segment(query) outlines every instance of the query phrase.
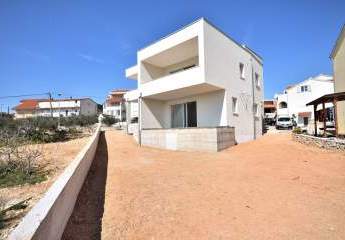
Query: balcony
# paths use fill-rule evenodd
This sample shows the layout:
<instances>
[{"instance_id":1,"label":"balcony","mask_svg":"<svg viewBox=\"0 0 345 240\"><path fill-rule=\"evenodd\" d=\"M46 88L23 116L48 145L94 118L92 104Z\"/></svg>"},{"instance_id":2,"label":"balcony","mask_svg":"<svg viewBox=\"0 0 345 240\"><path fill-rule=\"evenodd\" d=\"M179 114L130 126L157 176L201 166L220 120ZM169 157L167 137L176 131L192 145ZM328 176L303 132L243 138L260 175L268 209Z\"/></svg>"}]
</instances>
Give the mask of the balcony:
<instances>
[{"instance_id":1,"label":"balcony","mask_svg":"<svg viewBox=\"0 0 345 240\"><path fill-rule=\"evenodd\" d=\"M174 46L168 49L141 60L140 73L141 73L140 80L141 84L145 83L166 77L172 75L194 68L199 67L198 37L193 38L188 40Z\"/></svg>"}]
</instances>

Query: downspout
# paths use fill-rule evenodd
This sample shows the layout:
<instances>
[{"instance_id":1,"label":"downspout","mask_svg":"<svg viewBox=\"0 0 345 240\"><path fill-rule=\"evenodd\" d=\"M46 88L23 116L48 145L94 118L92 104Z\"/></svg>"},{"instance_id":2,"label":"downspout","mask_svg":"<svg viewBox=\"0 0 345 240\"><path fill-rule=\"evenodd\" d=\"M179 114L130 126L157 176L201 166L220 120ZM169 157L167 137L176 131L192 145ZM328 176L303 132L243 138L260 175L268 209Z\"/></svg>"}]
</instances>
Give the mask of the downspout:
<instances>
[{"instance_id":1,"label":"downspout","mask_svg":"<svg viewBox=\"0 0 345 240\"><path fill-rule=\"evenodd\" d=\"M142 93L140 93L138 100L138 109L139 107L138 112L138 140L139 146L143 145L141 143L142 126L142 122L141 124L142 120Z\"/></svg>"},{"instance_id":2,"label":"downspout","mask_svg":"<svg viewBox=\"0 0 345 240\"><path fill-rule=\"evenodd\" d=\"M250 59L251 63L252 77L252 98L253 104L252 104L253 120L253 132L254 132L253 137L254 141L256 138L256 119L254 105L255 107L255 88L254 83L255 85L254 80L254 72L252 58Z\"/></svg>"}]
</instances>

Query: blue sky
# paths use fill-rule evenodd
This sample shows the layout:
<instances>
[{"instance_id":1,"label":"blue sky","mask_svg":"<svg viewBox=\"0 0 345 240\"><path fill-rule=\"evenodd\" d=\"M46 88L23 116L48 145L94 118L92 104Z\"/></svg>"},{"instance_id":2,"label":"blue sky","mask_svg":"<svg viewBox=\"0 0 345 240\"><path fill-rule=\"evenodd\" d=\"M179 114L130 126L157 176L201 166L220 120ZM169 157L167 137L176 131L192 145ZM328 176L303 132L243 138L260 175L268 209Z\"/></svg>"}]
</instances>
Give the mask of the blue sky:
<instances>
[{"instance_id":1,"label":"blue sky","mask_svg":"<svg viewBox=\"0 0 345 240\"><path fill-rule=\"evenodd\" d=\"M0 96L37 93L52 91L55 95L60 92L66 97L76 97L89 96L101 103L109 90L116 88L136 88L136 82L124 78L124 69L136 63L136 50L185 25L201 17L205 17L210 21L239 42L246 44L262 56L264 60L265 97L270 98L287 85L321 73L332 74L332 68L329 55L342 26L345 21L345 0L323 0L255 1L202 1L186 0L168 1L70 1L66 0L50 1L0 0ZM0 99L0 106L5 107L15 105L20 99Z\"/></svg>"}]
</instances>

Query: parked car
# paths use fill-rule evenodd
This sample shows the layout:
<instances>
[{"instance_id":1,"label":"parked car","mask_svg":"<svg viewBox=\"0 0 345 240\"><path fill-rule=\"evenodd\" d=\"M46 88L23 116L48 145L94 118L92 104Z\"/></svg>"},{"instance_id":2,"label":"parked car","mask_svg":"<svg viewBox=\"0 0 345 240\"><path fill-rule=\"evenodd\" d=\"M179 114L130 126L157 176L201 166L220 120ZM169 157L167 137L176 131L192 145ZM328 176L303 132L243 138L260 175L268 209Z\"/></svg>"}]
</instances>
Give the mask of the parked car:
<instances>
[{"instance_id":1,"label":"parked car","mask_svg":"<svg viewBox=\"0 0 345 240\"><path fill-rule=\"evenodd\" d=\"M287 116L281 117L283 116L281 116L277 118L276 125L276 129L292 129L293 127L293 122L291 118Z\"/></svg>"}]
</instances>

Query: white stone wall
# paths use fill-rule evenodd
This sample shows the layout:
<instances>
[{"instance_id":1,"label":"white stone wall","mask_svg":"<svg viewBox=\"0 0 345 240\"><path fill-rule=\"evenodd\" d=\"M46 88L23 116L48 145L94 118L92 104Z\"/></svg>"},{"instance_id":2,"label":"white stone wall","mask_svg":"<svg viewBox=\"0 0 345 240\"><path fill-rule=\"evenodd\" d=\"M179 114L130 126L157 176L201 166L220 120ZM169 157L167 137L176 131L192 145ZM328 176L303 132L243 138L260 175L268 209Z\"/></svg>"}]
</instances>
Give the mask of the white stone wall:
<instances>
[{"instance_id":1,"label":"white stone wall","mask_svg":"<svg viewBox=\"0 0 345 240\"><path fill-rule=\"evenodd\" d=\"M168 129L143 129L142 132L141 141L142 145L172 150L194 151L198 151L215 152L225 149L236 144L234 134L234 129L229 127L222 127L218 128L190 128Z\"/></svg>"}]
</instances>

